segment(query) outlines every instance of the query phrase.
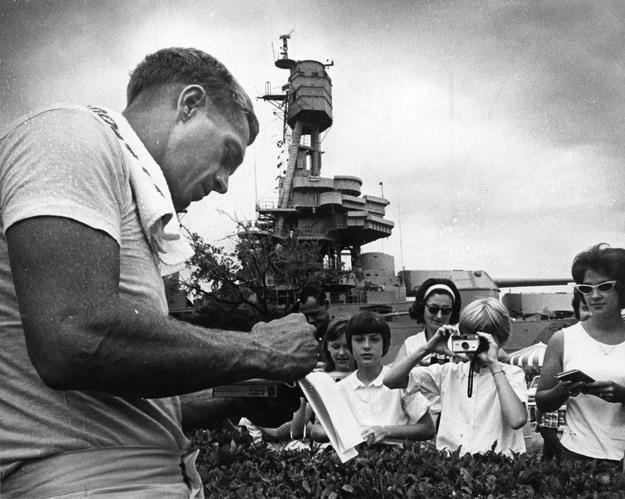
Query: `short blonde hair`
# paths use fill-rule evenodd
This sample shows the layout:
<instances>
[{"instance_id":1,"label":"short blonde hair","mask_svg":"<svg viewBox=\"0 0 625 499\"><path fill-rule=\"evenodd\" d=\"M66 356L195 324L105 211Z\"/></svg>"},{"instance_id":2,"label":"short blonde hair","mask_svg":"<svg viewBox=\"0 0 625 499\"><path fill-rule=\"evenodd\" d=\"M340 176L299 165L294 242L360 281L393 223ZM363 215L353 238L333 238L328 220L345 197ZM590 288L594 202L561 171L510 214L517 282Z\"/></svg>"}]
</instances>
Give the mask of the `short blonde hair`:
<instances>
[{"instance_id":1,"label":"short blonde hair","mask_svg":"<svg viewBox=\"0 0 625 499\"><path fill-rule=\"evenodd\" d=\"M510 317L508 312L504 305L495 298L490 297L473 301L467 305L460 315L458 327L461 334L473 334L479 331L491 334L498 341L500 345L506 342L510 335Z\"/></svg>"}]
</instances>

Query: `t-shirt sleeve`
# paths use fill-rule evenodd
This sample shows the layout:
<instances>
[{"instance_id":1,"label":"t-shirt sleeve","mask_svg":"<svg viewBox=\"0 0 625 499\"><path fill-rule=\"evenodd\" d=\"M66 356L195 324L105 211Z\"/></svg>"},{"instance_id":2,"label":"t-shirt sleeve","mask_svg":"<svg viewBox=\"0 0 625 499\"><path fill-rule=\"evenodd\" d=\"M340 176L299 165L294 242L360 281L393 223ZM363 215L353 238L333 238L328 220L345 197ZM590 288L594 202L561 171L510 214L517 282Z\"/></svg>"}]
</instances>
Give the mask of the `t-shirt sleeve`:
<instances>
[{"instance_id":1,"label":"t-shirt sleeve","mask_svg":"<svg viewBox=\"0 0 625 499\"><path fill-rule=\"evenodd\" d=\"M420 391L414 391L409 393L406 393L402 399L402 408L404 412L409 418L410 423L413 424L417 423L429 409L430 403Z\"/></svg>"},{"instance_id":2,"label":"t-shirt sleeve","mask_svg":"<svg viewBox=\"0 0 625 499\"><path fill-rule=\"evenodd\" d=\"M519 369L511 369L506 372L506 376L510 385L519 398L521 402L527 405L528 401L528 394L527 385L524 372L522 369L518 368Z\"/></svg>"},{"instance_id":3,"label":"t-shirt sleeve","mask_svg":"<svg viewBox=\"0 0 625 499\"><path fill-rule=\"evenodd\" d=\"M434 364L430 366L417 366L410 371L408 383L406 390L409 393L416 391L433 395L440 395L440 378L441 364Z\"/></svg>"},{"instance_id":4,"label":"t-shirt sleeve","mask_svg":"<svg viewBox=\"0 0 625 499\"><path fill-rule=\"evenodd\" d=\"M125 170L122 156L116 140L87 110L70 108L49 110L31 117L10 131L2 140L0 151L0 207L5 231L12 225L22 220L39 216L51 216L69 218L106 233L121 243L121 224L124 202Z\"/></svg>"}]
</instances>

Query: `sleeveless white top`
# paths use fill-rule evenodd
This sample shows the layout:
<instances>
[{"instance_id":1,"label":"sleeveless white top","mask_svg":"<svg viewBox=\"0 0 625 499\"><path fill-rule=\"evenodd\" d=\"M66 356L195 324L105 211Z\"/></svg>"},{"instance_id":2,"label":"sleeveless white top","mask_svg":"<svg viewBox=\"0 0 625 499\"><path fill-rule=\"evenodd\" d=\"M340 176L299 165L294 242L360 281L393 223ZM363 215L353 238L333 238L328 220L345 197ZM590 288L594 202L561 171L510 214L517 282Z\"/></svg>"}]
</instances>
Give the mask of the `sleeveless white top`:
<instances>
[{"instance_id":1,"label":"sleeveless white top","mask_svg":"<svg viewBox=\"0 0 625 499\"><path fill-rule=\"evenodd\" d=\"M567 399L567 425L560 442L569 450L592 458L618 460L623 459L625 451L625 411L622 403L612 403L605 401L594 395L581 394ZM563 330L564 345L563 352L563 370L580 369L597 381L612 381L625 386L625 342L615 345L609 345L596 341L586 332L580 322Z\"/></svg>"}]
</instances>

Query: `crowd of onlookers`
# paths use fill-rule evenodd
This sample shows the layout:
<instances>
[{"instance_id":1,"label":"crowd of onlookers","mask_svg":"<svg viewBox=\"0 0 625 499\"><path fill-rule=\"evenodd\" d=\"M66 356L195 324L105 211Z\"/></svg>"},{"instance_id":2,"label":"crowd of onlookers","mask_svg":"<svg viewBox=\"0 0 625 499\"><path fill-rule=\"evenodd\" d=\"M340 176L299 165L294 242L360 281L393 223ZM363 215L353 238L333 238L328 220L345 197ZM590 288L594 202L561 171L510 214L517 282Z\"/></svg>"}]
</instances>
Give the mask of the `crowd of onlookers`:
<instances>
[{"instance_id":1,"label":"crowd of onlookers","mask_svg":"<svg viewBox=\"0 0 625 499\"><path fill-rule=\"evenodd\" d=\"M431 278L418 287L409 314L423 328L403 342L394 359L385 359L391 342L390 328L384 316L366 310L347 318L330 319L325 293L320 286L306 286L299 297L299 309L317 329L322 346L324 368L338 383L339 391L348 403L368 445L396 443L405 440L433 440L438 449L474 453L493 451L510 455L526 451L523 429L528 419L528 393L525 371L520 367L507 363L508 355L502 348L510 334L510 317L505 307L495 298L478 299L462 307L461 296L452 280ZM579 322L554 334L548 345L536 395L537 411L537 429L544 438L543 459L599 459L611 462L621 462L625 449L625 414L622 403L625 398L625 329L620 310L625 307L625 249L598 245L579 254L573 262L572 273L576 283L572 306ZM289 442L290 447L302 445L303 438L325 443L329 439L304 398L291 421L278 429L252 428L260 439L264 435ZM559 380L557 374L574 369L582 371L589 377L584 381ZM568 421L561 436L558 421L558 409L564 404Z\"/></svg>"}]
</instances>

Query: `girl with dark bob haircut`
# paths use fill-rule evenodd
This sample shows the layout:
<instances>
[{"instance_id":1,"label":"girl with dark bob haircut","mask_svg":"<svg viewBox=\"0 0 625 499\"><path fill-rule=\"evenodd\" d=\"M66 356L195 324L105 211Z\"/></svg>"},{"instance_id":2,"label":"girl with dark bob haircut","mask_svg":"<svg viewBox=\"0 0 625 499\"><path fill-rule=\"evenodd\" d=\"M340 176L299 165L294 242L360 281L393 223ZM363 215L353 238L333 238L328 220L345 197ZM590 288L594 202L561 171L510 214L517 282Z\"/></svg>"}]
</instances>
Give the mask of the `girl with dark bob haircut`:
<instances>
[{"instance_id":1,"label":"girl with dark bob haircut","mask_svg":"<svg viewBox=\"0 0 625 499\"><path fill-rule=\"evenodd\" d=\"M345 329L345 335L348 347L352 351L352 337L356 335L375 334L380 334L383 341L383 356L388 352L390 345L390 341L391 335L390 328L386 320L378 313L369 311L365 311L354 315L349 320Z\"/></svg>"}]
</instances>

